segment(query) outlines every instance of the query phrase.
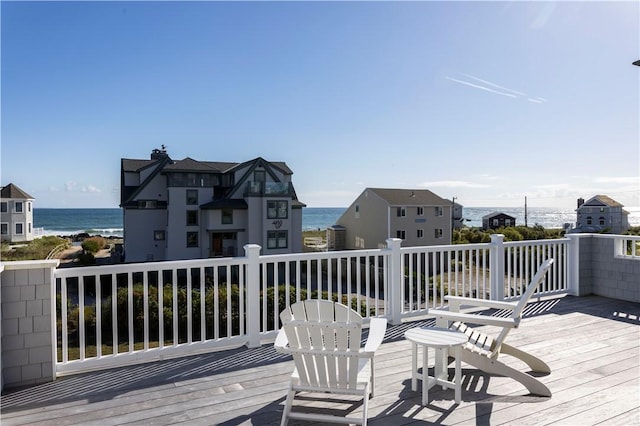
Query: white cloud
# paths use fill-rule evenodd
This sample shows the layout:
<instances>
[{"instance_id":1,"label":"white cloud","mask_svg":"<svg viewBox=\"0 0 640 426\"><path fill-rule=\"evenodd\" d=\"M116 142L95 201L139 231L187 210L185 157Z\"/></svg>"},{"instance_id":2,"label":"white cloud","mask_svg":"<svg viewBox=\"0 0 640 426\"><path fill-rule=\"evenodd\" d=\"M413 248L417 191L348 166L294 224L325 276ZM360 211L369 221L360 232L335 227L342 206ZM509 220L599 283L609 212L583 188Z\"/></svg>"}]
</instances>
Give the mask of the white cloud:
<instances>
[{"instance_id":1,"label":"white cloud","mask_svg":"<svg viewBox=\"0 0 640 426\"><path fill-rule=\"evenodd\" d=\"M472 182L464 181L458 181L452 180L450 181L440 181L424 182L418 185L424 187L433 187L456 188L487 188L491 186L489 185Z\"/></svg>"},{"instance_id":2,"label":"white cloud","mask_svg":"<svg viewBox=\"0 0 640 426\"><path fill-rule=\"evenodd\" d=\"M103 192L97 187L93 185L89 185L84 187L80 190L83 192L94 193L99 193Z\"/></svg>"},{"instance_id":3,"label":"white cloud","mask_svg":"<svg viewBox=\"0 0 640 426\"><path fill-rule=\"evenodd\" d=\"M73 181L67 181L65 184L65 190L68 191L72 191L76 188L77 184L77 182Z\"/></svg>"},{"instance_id":4,"label":"white cloud","mask_svg":"<svg viewBox=\"0 0 640 426\"><path fill-rule=\"evenodd\" d=\"M608 183L629 184L640 184L640 177L597 177L592 180L596 183Z\"/></svg>"}]
</instances>

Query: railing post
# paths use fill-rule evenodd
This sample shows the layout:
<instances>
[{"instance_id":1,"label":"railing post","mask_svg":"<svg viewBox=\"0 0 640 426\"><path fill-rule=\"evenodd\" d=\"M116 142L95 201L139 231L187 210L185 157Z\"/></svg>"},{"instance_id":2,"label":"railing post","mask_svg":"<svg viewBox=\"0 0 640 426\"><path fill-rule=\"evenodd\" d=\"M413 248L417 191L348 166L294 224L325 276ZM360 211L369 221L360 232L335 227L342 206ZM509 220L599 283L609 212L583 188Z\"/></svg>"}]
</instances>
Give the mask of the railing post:
<instances>
[{"instance_id":1,"label":"railing post","mask_svg":"<svg viewBox=\"0 0 640 426\"><path fill-rule=\"evenodd\" d=\"M387 245L387 249L391 251L390 261L388 274L388 294L384 296L388 298L387 302L389 311L387 318L391 324L400 324L401 320L402 306L403 302L402 297L402 288L404 280L403 277L401 251L401 244L402 240L397 238L390 238L386 240Z\"/></svg>"},{"instance_id":2,"label":"railing post","mask_svg":"<svg viewBox=\"0 0 640 426\"><path fill-rule=\"evenodd\" d=\"M504 234L491 234L490 263L490 291L491 293L490 298L493 300L504 300L504 277L505 273L504 254Z\"/></svg>"},{"instance_id":3,"label":"railing post","mask_svg":"<svg viewBox=\"0 0 640 426\"><path fill-rule=\"evenodd\" d=\"M579 234L568 234L569 241L567 249L568 249L567 282L567 290L568 294L576 296L580 294L579 288L580 262L580 238Z\"/></svg>"},{"instance_id":4,"label":"railing post","mask_svg":"<svg viewBox=\"0 0 640 426\"><path fill-rule=\"evenodd\" d=\"M247 333L248 339L247 346L251 348L260 347L260 265L259 261L261 246L256 244L248 244L244 245L245 255L247 259L246 281L247 297L247 308L246 312L247 318Z\"/></svg>"}]
</instances>

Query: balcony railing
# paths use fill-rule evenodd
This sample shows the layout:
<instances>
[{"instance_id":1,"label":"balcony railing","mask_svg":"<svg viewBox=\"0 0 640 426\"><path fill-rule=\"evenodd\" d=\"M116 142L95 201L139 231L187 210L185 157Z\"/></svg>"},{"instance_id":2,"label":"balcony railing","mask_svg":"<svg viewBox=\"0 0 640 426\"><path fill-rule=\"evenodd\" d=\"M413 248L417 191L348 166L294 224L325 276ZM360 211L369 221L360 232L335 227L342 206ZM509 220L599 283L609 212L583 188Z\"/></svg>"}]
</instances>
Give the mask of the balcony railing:
<instances>
[{"instance_id":1,"label":"balcony railing","mask_svg":"<svg viewBox=\"0 0 640 426\"><path fill-rule=\"evenodd\" d=\"M293 192L292 184L287 182L271 182L249 181L246 186L244 196L291 196Z\"/></svg>"},{"instance_id":2,"label":"balcony railing","mask_svg":"<svg viewBox=\"0 0 640 426\"><path fill-rule=\"evenodd\" d=\"M279 313L292 303L309 297L340 301L359 311L365 318L384 317L395 323L427 316L429 309L445 308L444 295L460 295L499 300L518 297L545 258L553 257L556 261L537 291L539 296L565 292L577 295L592 293L640 302L640 258L634 246L640 243L640 237L588 235L552 240L503 242L501 235L493 235L491 243L401 248L401 240L389 239L385 249L306 253L260 256L260 246L246 245L244 257L207 259L57 269L52 261L2 263L3 317L9 331L14 317L17 324L33 323L31 333L45 339L48 318L51 344L24 337L21 342L32 341L52 355L53 376L241 346L255 347L274 338L279 326ZM13 291L23 286L34 289L40 305L26 301L27 290ZM15 352L15 363L23 362L21 352L3 346L3 367L12 363L5 363L5 351ZM17 337L23 328L16 326ZM22 317L33 317L30 323Z\"/></svg>"}]
</instances>

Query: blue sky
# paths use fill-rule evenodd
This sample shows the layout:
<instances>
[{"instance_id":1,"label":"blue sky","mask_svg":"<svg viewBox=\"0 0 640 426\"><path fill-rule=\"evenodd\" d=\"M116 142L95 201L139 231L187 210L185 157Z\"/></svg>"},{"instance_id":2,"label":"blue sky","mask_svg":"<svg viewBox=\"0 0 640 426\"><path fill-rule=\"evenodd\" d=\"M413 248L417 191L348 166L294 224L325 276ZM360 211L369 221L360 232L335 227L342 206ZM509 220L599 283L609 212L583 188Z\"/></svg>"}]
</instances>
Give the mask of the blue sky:
<instances>
[{"instance_id":1,"label":"blue sky","mask_svg":"<svg viewBox=\"0 0 640 426\"><path fill-rule=\"evenodd\" d=\"M36 198L36 207L118 207L121 158L148 158L151 150L165 144L171 158L243 162L259 156L272 161L285 161L294 172L293 179L299 199L310 207L347 207L365 187L426 188L469 207L523 206L526 195L529 206L575 208L577 198L606 193L627 206L640 206L640 68L630 64L640 58L640 6L638 2L187 2L0 2L2 47L1 184L15 183Z\"/></svg>"}]
</instances>

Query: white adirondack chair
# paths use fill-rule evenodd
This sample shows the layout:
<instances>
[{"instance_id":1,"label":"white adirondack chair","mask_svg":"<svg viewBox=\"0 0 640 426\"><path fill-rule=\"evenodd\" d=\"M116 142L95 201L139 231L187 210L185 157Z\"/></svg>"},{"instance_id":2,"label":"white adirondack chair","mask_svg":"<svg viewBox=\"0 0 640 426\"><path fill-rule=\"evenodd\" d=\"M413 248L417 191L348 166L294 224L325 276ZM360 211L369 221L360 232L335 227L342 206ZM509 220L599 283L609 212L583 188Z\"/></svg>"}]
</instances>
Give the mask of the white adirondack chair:
<instances>
[{"instance_id":1,"label":"white adirondack chair","mask_svg":"<svg viewBox=\"0 0 640 426\"><path fill-rule=\"evenodd\" d=\"M461 360L489 374L511 377L525 386L531 394L543 396L551 396L551 391L541 382L534 377L511 367L497 360L499 354L508 354L517 358L526 363L533 372L544 373L550 373L550 368L546 363L531 354L507 344L504 342L510 330L519 326L523 309L538 286L544 279L554 260L549 259L542 263L520 299L514 302L498 301L461 297L446 297L449 303L449 311L430 311L436 318L437 326L461 331L469 336L469 341L463 347ZM483 315L459 312L461 305L512 310L511 315L507 318L494 317ZM473 324L493 326L503 328L496 338L475 330L465 324Z\"/></svg>"},{"instance_id":2,"label":"white adirondack chair","mask_svg":"<svg viewBox=\"0 0 640 426\"><path fill-rule=\"evenodd\" d=\"M386 329L386 319L374 318L370 320L369 334L366 344L361 349L361 337L363 318L355 311L344 305L325 300L310 300L295 303L281 313L280 317L283 325L274 344L276 351L293 355L295 367L291 379L282 419L282 425L286 425L289 418L306 419L316 421L344 423L367 424L368 398L374 394L374 353L383 340ZM311 392L356 395L363 396L363 413L361 418L336 416L327 414L306 413L291 410L297 392Z\"/></svg>"}]
</instances>

